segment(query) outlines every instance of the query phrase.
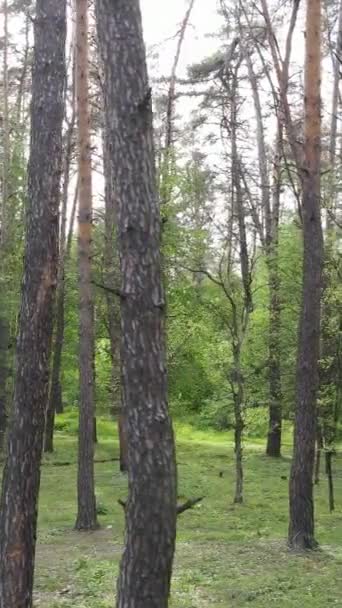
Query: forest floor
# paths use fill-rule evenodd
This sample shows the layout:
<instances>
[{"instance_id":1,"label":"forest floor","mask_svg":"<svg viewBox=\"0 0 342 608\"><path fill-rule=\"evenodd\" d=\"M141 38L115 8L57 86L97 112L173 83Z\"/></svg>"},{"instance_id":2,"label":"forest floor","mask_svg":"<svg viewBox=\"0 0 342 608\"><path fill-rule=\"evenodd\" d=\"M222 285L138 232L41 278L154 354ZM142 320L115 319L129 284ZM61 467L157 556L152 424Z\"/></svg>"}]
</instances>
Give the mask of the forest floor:
<instances>
[{"instance_id":1,"label":"forest floor","mask_svg":"<svg viewBox=\"0 0 342 608\"><path fill-rule=\"evenodd\" d=\"M264 444L255 440L245 443L245 505L236 507L232 503L234 476L234 458L231 435L227 433L200 432L183 425L176 427L179 480L179 494L181 498L205 496L203 502L179 517L176 555L172 587L171 608L268 608L273 605L279 608L325 608L342 605L342 459L335 460L336 480L336 510L331 516L327 505L326 482L324 475L316 492L317 535L321 550L305 556L290 553L286 546L290 444L285 445L285 457L275 461L264 457ZM96 463L96 491L101 529L92 533L74 532L76 493L76 438L73 434L76 423L65 418L65 429L56 434L56 452L44 459L40 503L39 531L35 585L35 606L45 608L109 608L114 606L115 583L123 540L123 512L116 499L126 497L126 479L118 470L118 462L110 459L117 458L118 446L112 439L114 428L110 422L98 421L99 442L96 452L96 460L108 460ZM72 464L55 465L68 462Z\"/></svg>"}]
</instances>

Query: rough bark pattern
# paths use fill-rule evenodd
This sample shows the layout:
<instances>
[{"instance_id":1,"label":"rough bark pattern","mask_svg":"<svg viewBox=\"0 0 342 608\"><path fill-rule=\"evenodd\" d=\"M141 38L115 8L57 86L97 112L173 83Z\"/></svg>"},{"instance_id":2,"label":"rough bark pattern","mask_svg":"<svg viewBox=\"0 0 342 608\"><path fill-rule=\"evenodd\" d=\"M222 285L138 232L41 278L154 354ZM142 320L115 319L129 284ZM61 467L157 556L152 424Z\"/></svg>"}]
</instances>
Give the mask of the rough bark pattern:
<instances>
[{"instance_id":1,"label":"rough bark pattern","mask_svg":"<svg viewBox=\"0 0 342 608\"><path fill-rule=\"evenodd\" d=\"M112 374L112 384L111 388L112 398L112 411L117 420L120 454L120 468L121 472L127 472L127 446L124 411L123 409L121 384L119 376L120 372L120 311L118 299L115 295L108 290L105 290L108 315L108 326L111 352ZM108 137L104 133L104 155L105 201L105 238L104 265L105 285L113 288L117 287L119 280L119 263L117 247L116 210L114 191L114 184L111 165L110 152Z\"/></svg>"},{"instance_id":2,"label":"rough bark pattern","mask_svg":"<svg viewBox=\"0 0 342 608\"><path fill-rule=\"evenodd\" d=\"M296 407L294 437L294 450L290 482L290 509L289 542L291 547L301 549L315 548L314 527L313 481L316 428L316 412L320 326L320 310L323 245L320 211L320 135L321 129L320 106L320 79L321 5L320 0L308 0L307 5L305 80L305 141L304 146L305 164L302 170L304 255L302 306L299 330L299 341L296 388Z\"/></svg>"},{"instance_id":3,"label":"rough bark pattern","mask_svg":"<svg viewBox=\"0 0 342 608\"><path fill-rule=\"evenodd\" d=\"M117 608L167 608L176 532L176 474L173 433L168 411L164 329L164 296L161 279L160 238L160 220L156 188L153 141L151 94L148 82L139 0L97 0L97 6L101 50L105 73L105 104L107 133L110 138L111 159L115 173L119 246L122 283L121 310L121 352L124 407L127 417L129 497L126 515L126 538L119 578Z\"/></svg>"},{"instance_id":4,"label":"rough bark pattern","mask_svg":"<svg viewBox=\"0 0 342 608\"><path fill-rule=\"evenodd\" d=\"M66 32L65 3L61 0L57 3L53 0L37 0L34 27L34 51L32 85L30 159L28 170L28 196L26 222L26 241L16 368L17 372L12 415L10 420L6 462L3 476L0 523L0 608L31 608L37 519L37 508L40 478L40 466L43 443L44 417L48 393L49 356L52 330L52 312L57 270L57 234L59 187L61 168L62 146L63 91L65 80L65 36Z\"/></svg>"},{"instance_id":5,"label":"rough bark pattern","mask_svg":"<svg viewBox=\"0 0 342 608\"><path fill-rule=\"evenodd\" d=\"M78 476L77 484L78 492L78 513L75 528L84 530L97 528L96 504L94 482L94 393L94 315L91 279L92 204L92 182L90 130L89 85L88 44L88 0L76 0L76 63L79 153L79 233L78 237L79 259L80 321L80 388Z\"/></svg>"}]
</instances>

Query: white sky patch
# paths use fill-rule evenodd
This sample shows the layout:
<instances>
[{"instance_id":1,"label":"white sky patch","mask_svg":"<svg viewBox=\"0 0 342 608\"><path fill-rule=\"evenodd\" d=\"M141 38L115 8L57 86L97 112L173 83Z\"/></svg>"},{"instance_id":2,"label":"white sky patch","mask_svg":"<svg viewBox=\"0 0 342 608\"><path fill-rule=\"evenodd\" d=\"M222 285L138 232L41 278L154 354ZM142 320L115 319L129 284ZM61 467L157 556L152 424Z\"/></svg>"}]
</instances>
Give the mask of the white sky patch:
<instances>
[{"instance_id":1,"label":"white sky patch","mask_svg":"<svg viewBox=\"0 0 342 608\"><path fill-rule=\"evenodd\" d=\"M176 41L175 37L188 7L188 0L141 0L145 40L148 50L155 46L160 50L159 72L166 75L170 73L175 51ZM178 73L180 77L185 76L187 64L199 61L204 57L213 53L217 47L217 42L209 35L216 32L222 25L222 21L217 14L216 0L196 0L184 41Z\"/></svg>"}]
</instances>

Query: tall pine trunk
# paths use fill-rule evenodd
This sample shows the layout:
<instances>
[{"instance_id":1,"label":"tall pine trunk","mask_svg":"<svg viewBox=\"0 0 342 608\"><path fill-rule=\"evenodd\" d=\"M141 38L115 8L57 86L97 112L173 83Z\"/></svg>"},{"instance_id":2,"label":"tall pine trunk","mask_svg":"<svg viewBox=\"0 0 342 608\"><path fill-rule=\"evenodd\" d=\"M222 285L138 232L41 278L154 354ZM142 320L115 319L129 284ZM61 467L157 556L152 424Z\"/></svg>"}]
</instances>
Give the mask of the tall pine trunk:
<instances>
[{"instance_id":1,"label":"tall pine trunk","mask_svg":"<svg viewBox=\"0 0 342 608\"><path fill-rule=\"evenodd\" d=\"M94 474L94 359L94 311L91 278L92 207L92 178L90 132L89 81L88 16L88 0L76 0L76 77L78 118L79 154L79 233L78 237L79 249L80 328L80 365L79 442L77 490L78 488L78 512L75 527L81 530L95 529L97 525Z\"/></svg>"},{"instance_id":2,"label":"tall pine trunk","mask_svg":"<svg viewBox=\"0 0 342 608\"><path fill-rule=\"evenodd\" d=\"M321 0L307 0L305 79L305 128L304 163L302 175L303 203L302 207L303 223L304 251L302 307L299 329L299 339L296 390L296 407L294 437L294 449L289 491L290 512L289 533L289 546L298 549L313 549L316 545L314 530L313 479L316 427L316 408L318 381L318 369L320 326L320 302L321 296L323 245L320 209L320 143L321 129L320 106L321 49Z\"/></svg>"},{"instance_id":3,"label":"tall pine trunk","mask_svg":"<svg viewBox=\"0 0 342 608\"><path fill-rule=\"evenodd\" d=\"M43 444L44 420L48 394L49 356L51 343L53 302L56 284L57 264L58 208L62 152L62 129L65 70L66 4L61 0L57 3L53 0L37 0L34 24L34 50L32 84L30 158L28 170L28 193L26 223L26 240L22 297L17 348L16 379L13 407L9 428L7 456L3 477L0 517L0 608L31 608L34 567L38 499L40 480L40 467Z\"/></svg>"},{"instance_id":4,"label":"tall pine trunk","mask_svg":"<svg viewBox=\"0 0 342 608\"><path fill-rule=\"evenodd\" d=\"M165 301L161 278L160 233L160 217L156 185L152 120L151 93L148 80L139 0L97 0L98 36L104 67L105 110L107 135L109 139L117 205L118 234L121 274L121 358L123 389L123 402L127 424L129 496L126 512L126 534L125 547L120 569L117 604L118 608L167 608L174 551L176 527L176 471L173 432L168 410L165 341Z\"/></svg>"}]
</instances>

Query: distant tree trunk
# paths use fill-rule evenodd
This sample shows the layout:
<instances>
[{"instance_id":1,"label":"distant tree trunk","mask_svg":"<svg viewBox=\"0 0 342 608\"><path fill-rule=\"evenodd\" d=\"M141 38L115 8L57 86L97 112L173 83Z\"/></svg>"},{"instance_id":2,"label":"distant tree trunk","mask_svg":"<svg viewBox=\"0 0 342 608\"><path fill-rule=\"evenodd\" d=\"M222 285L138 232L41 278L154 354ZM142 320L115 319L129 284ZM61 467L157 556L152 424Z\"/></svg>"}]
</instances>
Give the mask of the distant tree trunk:
<instances>
[{"instance_id":1,"label":"distant tree trunk","mask_svg":"<svg viewBox=\"0 0 342 608\"><path fill-rule=\"evenodd\" d=\"M305 70L305 121L304 166L302 170L304 256L303 279L302 308L300 321L296 392L296 407L294 437L294 450L290 482L290 506L289 545L296 549L312 549L317 545L314 535L313 472L314 466L316 427L316 406L318 382L318 361L319 353L321 280L323 251L320 209L320 144L321 122L320 114L321 40L321 0L307 0L306 47Z\"/></svg>"},{"instance_id":2,"label":"distant tree trunk","mask_svg":"<svg viewBox=\"0 0 342 608\"><path fill-rule=\"evenodd\" d=\"M334 493L333 477L332 466L332 458L333 454L332 450L328 450L325 452L326 462L326 472L328 480L328 486L329 506L330 512L333 512L335 508Z\"/></svg>"},{"instance_id":3,"label":"distant tree trunk","mask_svg":"<svg viewBox=\"0 0 342 608\"><path fill-rule=\"evenodd\" d=\"M65 80L66 3L62 0L57 3L53 0L37 0L34 24L34 47L32 89L30 159L28 169L28 191L26 225L26 242L16 367L17 371L12 415L10 419L7 456L3 477L0 516L0 608L32 608L32 596L41 456L43 446L44 418L48 394L49 357L51 343L53 302L56 284L57 266L58 207L62 152L63 91Z\"/></svg>"},{"instance_id":4,"label":"distant tree trunk","mask_svg":"<svg viewBox=\"0 0 342 608\"><path fill-rule=\"evenodd\" d=\"M316 455L315 468L314 481L315 485L318 485L320 480L320 472L321 456L323 448L323 440L322 431L320 423L317 424L316 446Z\"/></svg>"},{"instance_id":5,"label":"distant tree trunk","mask_svg":"<svg viewBox=\"0 0 342 608\"><path fill-rule=\"evenodd\" d=\"M91 280L92 203L92 178L90 132L88 35L88 0L76 0L76 72L78 113L79 159L79 233L78 237L79 247L80 327L80 384L79 429L78 479L77 485L78 491L78 512L75 527L80 530L89 530L97 527L97 522L94 477L94 389L94 313Z\"/></svg>"},{"instance_id":6,"label":"distant tree trunk","mask_svg":"<svg viewBox=\"0 0 342 608\"><path fill-rule=\"evenodd\" d=\"M111 352L112 374L112 384L111 388L112 400L112 411L117 420L119 444L120 472L127 472L127 445L125 423L125 418L122 401L122 392L120 378L120 311L118 298L106 289L106 296L108 316L108 324ZM115 185L113 180L109 142L105 132L104 137L104 150L103 154L105 186L105 240L104 263L105 284L110 287L117 287L120 280L118 251L117 250L116 218L115 195L114 193ZM99 35L100 38L104 33Z\"/></svg>"},{"instance_id":7,"label":"distant tree trunk","mask_svg":"<svg viewBox=\"0 0 342 608\"><path fill-rule=\"evenodd\" d=\"M269 338L268 342L269 354L269 426L266 450L267 456L276 457L281 456L282 399L281 386L280 359L280 346L279 341L281 316L279 295L278 248L279 216L281 176L282 133L282 126L278 120L273 173L272 196L269 180L266 147L262 109L257 80L250 55L246 52L245 56L247 64L249 79L253 95L254 104L257 127L257 140L262 209L265 217L265 227L260 235L261 222L257 222L256 229L259 225L259 234L265 253L268 272L269 286Z\"/></svg>"},{"instance_id":8,"label":"distant tree trunk","mask_svg":"<svg viewBox=\"0 0 342 608\"><path fill-rule=\"evenodd\" d=\"M234 437L235 461L236 473L234 503L239 504L243 504L243 447L242 443L243 439L244 421L243 415L244 395L244 383L241 368L241 359L240 346L235 344L233 345L234 365L234 378L232 382L233 391L234 409L235 422Z\"/></svg>"},{"instance_id":9,"label":"distant tree trunk","mask_svg":"<svg viewBox=\"0 0 342 608\"><path fill-rule=\"evenodd\" d=\"M274 158L272 208L270 234L266 238L267 261L269 281L269 381L270 394L269 425L266 454L271 457L281 457L282 405L281 375L280 356L280 341L281 319L279 264L279 221L281 174L282 136L282 125L278 119L277 138Z\"/></svg>"},{"instance_id":10,"label":"distant tree trunk","mask_svg":"<svg viewBox=\"0 0 342 608\"><path fill-rule=\"evenodd\" d=\"M172 65L167 95L165 129L165 138L160 177L160 186L159 184L161 206L169 203L172 193L172 186L170 178L172 174L174 160L173 156L174 140L174 122L175 114L176 84L177 70L181 54L183 44L186 32L194 6L196 0L189 0L187 9L179 31L175 54Z\"/></svg>"},{"instance_id":11,"label":"distant tree trunk","mask_svg":"<svg viewBox=\"0 0 342 608\"><path fill-rule=\"evenodd\" d=\"M46 418L44 445L44 452L53 452L53 438L54 432L55 412L62 413L63 408L61 378L62 356L64 337L64 317L65 295L65 265L67 260L66 241L66 234L67 214L69 187L75 125L76 118L75 93L75 77L73 73L73 104L72 116L67 131L64 164L64 178L61 211L58 272L55 320L56 325L49 396ZM74 220L70 225L70 230L73 230ZM74 208L72 214L74 217Z\"/></svg>"},{"instance_id":12,"label":"distant tree trunk","mask_svg":"<svg viewBox=\"0 0 342 608\"><path fill-rule=\"evenodd\" d=\"M107 134L110 141L112 167L115 172L115 197L117 202L118 232L121 273L121 357L124 405L127 423L129 496L126 512L126 542L119 575L117 608L167 608L170 587L176 530L176 473L173 432L168 410L164 315L165 304L161 278L160 233L160 221L155 172L152 119L151 92L148 82L139 0L97 0L97 13L100 43L105 75L104 84Z\"/></svg>"}]
</instances>

